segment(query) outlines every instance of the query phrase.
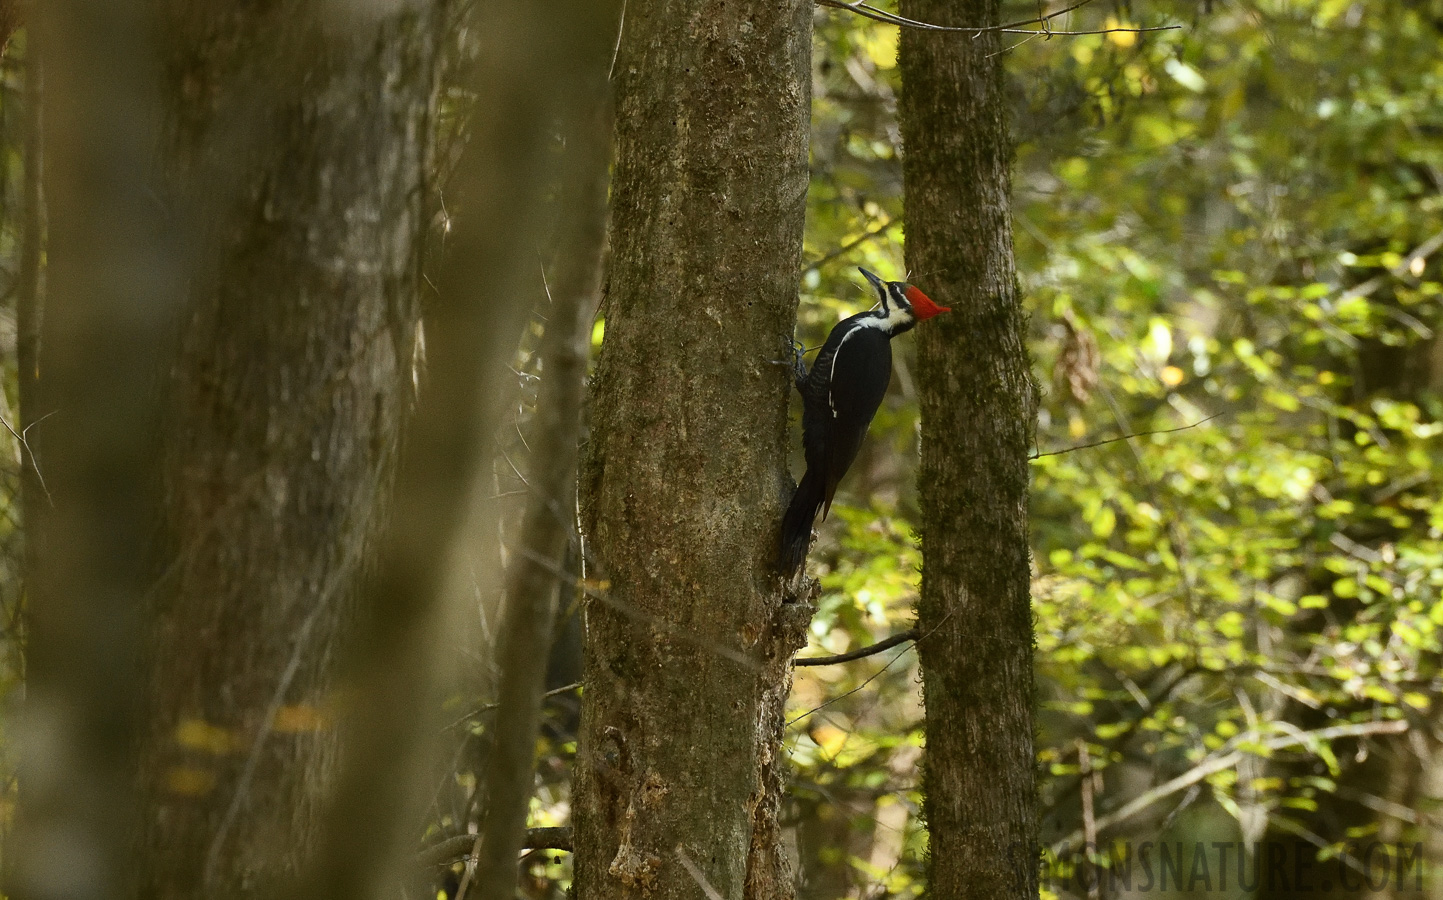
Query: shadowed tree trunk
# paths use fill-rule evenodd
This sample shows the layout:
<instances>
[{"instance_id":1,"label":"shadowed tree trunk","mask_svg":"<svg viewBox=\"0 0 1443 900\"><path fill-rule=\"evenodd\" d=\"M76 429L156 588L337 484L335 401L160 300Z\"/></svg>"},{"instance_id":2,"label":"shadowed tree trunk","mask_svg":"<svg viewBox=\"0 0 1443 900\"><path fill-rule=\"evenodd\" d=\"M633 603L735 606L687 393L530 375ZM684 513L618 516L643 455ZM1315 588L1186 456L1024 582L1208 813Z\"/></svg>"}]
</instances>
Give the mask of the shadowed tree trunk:
<instances>
[{"instance_id":1,"label":"shadowed tree trunk","mask_svg":"<svg viewBox=\"0 0 1443 900\"><path fill-rule=\"evenodd\" d=\"M590 68L575 95L567 127L565 180L554 282L540 346L541 379L532 434L527 507L507 575L506 607L497 654L501 669L494 746L488 766L484 834L474 872L478 900L513 900L517 891L517 861L524 842L535 780L537 743L558 592L562 590L568 546L574 536L576 469L592 318L598 304L606 231L606 212L613 115L607 99L606 69L611 43L598 38L588 42L582 65ZM600 38L620 13L620 3L580 0L593 10L589 30Z\"/></svg>"},{"instance_id":2,"label":"shadowed tree trunk","mask_svg":"<svg viewBox=\"0 0 1443 900\"><path fill-rule=\"evenodd\" d=\"M332 651L353 613L356 587L383 512L399 427L412 400L412 363L425 216L424 177L433 93L431 22L405 3L373 15L340 7L334 22L298 4L176 4L166 8L166 189L158 193L190 240L194 270L169 382L170 411L164 457L166 556L154 594L154 631L149 648L150 722L141 768L145 815L138 858L144 894L160 898L268 895L293 875L314 844L335 748L330 676Z\"/></svg>"},{"instance_id":3,"label":"shadowed tree trunk","mask_svg":"<svg viewBox=\"0 0 1443 900\"><path fill-rule=\"evenodd\" d=\"M500 575L463 563L468 501L476 500L473 473L491 463L494 435L523 326L542 287L538 255L544 199L553 171L558 123L599 112L598 81L615 42L616 8L593 0L540 0L532 3L479 5L471 22L479 37L471 131L449 194L458 210L439 273L437 296L426 312L428 363L418 415L407 435L392 523L378 551L377 572L366 595L367 624L351 658L346 689L362 700L347 715L342 770L328 811L326 836L295 897L299 900L418 897L414 851L435 786L428 779L445 721L441 701L449 664L441 626L455 626L462 606L473 601L472 580ZM563 205L578 230L600 233L598 201ZM564 155L595 176L605 172L605 149L581 162L580 153ZM596 277L594 260L577 264L578 282ZM504 870L515 883L516 853ZM569 482L570 465L563 458L558 467ZM552 410L565 419L564 402Z\"/></svg>"},{"instance_id":4,"label":"shadowed tree trunk","mask_svg":"<svg viewBox=\"0 0 1443 900\"><path fill-rule=\"evenodd\" d=\"M50 205L43 395L36 398L32 380L23 401L28 416L53 414L30 434L52 501L35 497L27 480L27 507L46 510L42 521L27 521L35 569L27 577L28 629L26 702L18 737L20 788L16 827L5 849L9 897L103 900L124 895L131 882L129 839L134 823L133 752L140 681L137 653L141 599L149 584L147 553L156 511L156 365L170 319L175 260L162 234L161 215L134 173L153 170L153 127L158 117L151 24L138 5L49 0L34 6L33 46L42 46L51 101L45 114L46 192ZM36 272L28 269L22 292L33 292ZM32 334L26 333L27 358L34 363Z\"/></svg>"},{"instance_id":5,"label":"shadowed tree trunk","mask_svg":"<svg viewBox=\"0 0 1443 900\"><path fill-rule=\"evenodd\" d=\"M613 898L790 897L792 881L779 842L780 742L789 658L801 642L809 608L786 599L774 569L778 522L789 487L785 469L788 370L769 361L789 357L807 183L810 5L795 0L697 5L670 0L630 2L615 70L618 109L605 338L594 386L592 435L582 480L583 522L596 575L610 586L588 597L585 692L574 798L577 896L583 900Z\"/></svg>"},{"instance_id":6,"label":"shadowed tree trunk","mask_svg":"<svg viewBox=\"0 0 1443 900\"><path fill-rule=\"evenodd\" d=\"M900 113L905 152L906 259L912 276L954 311L919 331L919 386L923 433L919 482L925 564L918 611L919 649L927 716L923 808L930 832L929 894L945 899L1030 900L1038 895L1032 726L1033 680L1027 517L1028 457L1035 407L1013 264L1010 211L1010 159L998 34L970 36L903 29L900 56L903 85ZM998 0L903 0L903 16L952 27L996 25Z\"/></svg>"}]
</instances>

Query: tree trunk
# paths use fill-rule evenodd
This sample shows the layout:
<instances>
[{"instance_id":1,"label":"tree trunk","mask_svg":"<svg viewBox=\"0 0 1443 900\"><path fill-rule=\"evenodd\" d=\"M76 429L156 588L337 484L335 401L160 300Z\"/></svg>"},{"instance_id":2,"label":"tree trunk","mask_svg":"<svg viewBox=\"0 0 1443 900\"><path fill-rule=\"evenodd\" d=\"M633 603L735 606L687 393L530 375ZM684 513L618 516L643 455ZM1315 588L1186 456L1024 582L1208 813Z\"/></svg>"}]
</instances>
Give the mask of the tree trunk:
<instances>
[{"instance_id":1,"label":"tree trunk","mask_svg":"<svg viewBox=\"0 0 1443 900\"><path fill-rule=\"evenodd\" d=\"M199 235L189 248L195 269L168 386L171 412L164 453L167 554L155 593L150 661L150 727L141 764L145 818L138 857L146 897L261 896L292 876L312 846L335 747L330 686L331 652L352 613L355 590L383 511L398 431L412 398L412 368L424 216L424 180L433 91L431 22L402 3L387 15L326 22L292 3L234 6L173 4L165 24L173 46L165 71L169 101L167 172L172 215Z\"/></svg>"},{"instance_id":2,"label":"tree trunk","mask_svg":"<svg viewBox=\"0 0 1443 900\"><path fill-rule=\"evenodd\" d=\"M536 770L536 751L558 593L562 588L568 544L574 536L574 506L578 444L592 320L599 296L606 227L606 211L612 128L604 58L592 58L595 68L567 125L567 196L562 210L556 281L538 353L542 367L529 475L527 508L507 575L506 607L497 655L501 667L494 747L486 776L484 839L475 869L478 900L513 900L517 890L517 861L524 842ZM619 21L620 4L587 1ZM600 41L592 49L610 49Z\"/></svg>"},{"instance_id":3,"label":"tree trunk","mask_svg":"<svg viewBox=\"0 0 1443 900\"><path fill-rule=\"evenodd\" d=\"M929 885L933 898L1030 899L1038 895L1032 727L1033 681L1027 514L1028 458L1035 408L1014 271L1009 205L1011 147L1007 136L999 37L995 32L976 37L904 29L901 42L902 116L908 269L952 312L918 332L922 445L919 483L925 564L918 612L919 650L927 715L923 810L930 830ZM904 0L903 16L947 26L996 25L998 0L973 0L958 6L941 0Z\"/></svg>"},{"instance_id":4,"label":"tree trunk","mask_svg":"<svg viewBox=\"0 0 1443 900\"><path fill-rule=\"evenodd\" d=\"M36 570L27 578L28 628L26 702L16 740L20 756L20 793L15 830L5 849L8 897L101 900L124 895L130 882L129 840L134 820L132 747L137 734L139 604L150 582L146 553L156 510L156 364L168 325L174 266L157 209L134 173L153 169L153 124L157 118L150 22L137 5L48 0L36 6L32 36L45 61L47 86L45 191L50 204L43 396L34 397L32 381L23 402L29 415L50 415L29 434L47 487L26 506L45 509L44 522L26 522ZM34 291L37 259L28 260L24 293ZM35 348L27 319L27 355Z\"/></svg>"},{"instance_id":5,"label":"tree trunk","mask_svg":"<svg viewBox=\"0 0 1443 900\"><path fill-rule=\"evenodd\" d=\"M436 785L428 780L445 721L441 703L450 651L441 636L455 633L460 611L472 603L474 577L493 574L463 562L465 538L475 538L476 507L495 509L475 496L475 472L487 469L523 326L543 285L537 259L544 198L553 166L556 128L571 103L596 110L596 85L614 46L616 8L590 0L548 0L532 3L479 5L467 24L478 36L470 132L449 196L457 212L456 227L449 233L434 302L427 307L427 367L419 412L408 431L391 526L377 553L377 571L366 594L367 621L351 659L346 689L362 699L346 718L343 765L328 812L326 836L299 889L289 895L300 900L359 900L419 894L418 885L402 883Z\"/></svg>"},{"instance_id":6,"label":"tree trunk","mask_svg":"<svg viewBox=\"0 0 1443 900\"><path fill-rule=\"evenodd\" d=\"M788 369L769 361L789 357L807 185L810 4L747 1L699 6L674 0L644 0L628 5L616 73L618 111L605 338L594 386L593 428L582 486L587 547L604 588L588 597L584 704L574 795L577 893L581 900L612 898L790 897L793 888L779 842L780 742L790 657L801 643L809 608L789 600L774 573L778 521L790 487L786 472Z\"/></svg>"}]
</instances>

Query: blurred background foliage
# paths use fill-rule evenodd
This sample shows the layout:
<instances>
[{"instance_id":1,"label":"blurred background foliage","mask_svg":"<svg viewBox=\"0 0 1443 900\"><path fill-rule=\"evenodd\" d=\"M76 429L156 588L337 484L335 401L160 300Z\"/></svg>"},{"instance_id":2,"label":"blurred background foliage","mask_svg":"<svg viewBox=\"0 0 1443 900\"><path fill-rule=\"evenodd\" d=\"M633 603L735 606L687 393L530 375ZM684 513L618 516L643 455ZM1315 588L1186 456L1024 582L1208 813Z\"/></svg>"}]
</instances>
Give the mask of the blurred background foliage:
<instances>
[{"instance_id":1,"label":"blurred background foliage","mask_svg":"<svg viewBox=\"0 0 1443 900\"><path fill-rule=\"evenodd\" d=\"M1014 37L1007 64L1017 150L1013 205L1016 251L1040 400L1032 509L1037 643L1039 792L1050 894L1088 896L1071 875L1084 840L1296 841L1351 867L1369 840L1422 844L1425 863L1443 862L1443 723L1439 713L1443 506L1438 490L1443 409L1443 0L1097 0L1051 23L1056 31L1181 24L1175 31ZM797 670L786 744L793 766L789 816L806 899L921 895L926 836L919 809L922 716L913 654L905 645L857 662ZM798 336L814 349L836 321L872 303L856 265L899 279L905 230L896 114L898 29L834 10L815 14L812 174ZM810 558L823 587L808 656L858 649L910 627L921 564L913 476L918 431L911 340L898 341L891 392ZM0 781L7 813L14 786L2 741L20 679L16 486L20 448L0 431L0 615L7 639L0 654ZM573 752L578 633L572 617L552 666L555 697L531 824L566 824L568 761ZM474 821L487 724L484 687L455 701L457 749L435 795L433 837L457 833ZM13 284L20 196L23 33L0 69L0 280ZM536 367L526 351L493 485L506 519L519 517ZM538 850L522 887L533 897L560 897L569 881L569 855ZM13 286L2 318L5 418L15 407ZM1004 2L1005 20L1059 10L1063 2ZM928 272L904 273L927 290Z\"/></svg>"}]
</instances>

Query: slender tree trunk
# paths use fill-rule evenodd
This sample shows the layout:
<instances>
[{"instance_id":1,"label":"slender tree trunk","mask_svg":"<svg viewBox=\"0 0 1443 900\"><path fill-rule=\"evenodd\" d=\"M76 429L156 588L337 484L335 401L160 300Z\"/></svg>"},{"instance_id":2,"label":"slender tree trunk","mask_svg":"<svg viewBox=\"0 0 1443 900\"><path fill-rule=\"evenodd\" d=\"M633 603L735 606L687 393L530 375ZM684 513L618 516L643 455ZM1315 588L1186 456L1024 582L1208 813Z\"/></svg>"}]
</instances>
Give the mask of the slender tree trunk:
<instances>
[{"instance_id":1,"label":"slender tree trunk","mask_svg":"<svg viewBox=\"0 0 1443 900\"><path fill-rule=\"evenodd\" d=\"M595 68L579 98L567 129L567 189L561 214L555 282L540 345L541 377L529 472L527 508L507 576L506 604L498 658L501 668L495 742L487 772L484 840L475 868L478 900L513 900L517 891L517 860L523 845L535 778L537 743L557 599L574 524L576 469L592 317L599 299L602 259L605 244L608 176L611 153L612 117L606 98L606 58L593 52L589 61ZM601 11L619 14L620 5L587 0ZM592 42L592 50L610 50L605 41ZM597 15L598 25L608 17Z\"/></svg>"},{"instance_id":2,"label":"slender tree trunk","mask_svg":"<svg viewBox=\"0 0 1443 900\"><path fill-rule=\"evenodd\" d=\"M29 429L44 413L36 408L39 401L40 312L43 301L43 265L45 218L43 182L43 109L43 70L33 46L25 61L24 108L27 122L23 151L23 187L21 229L16 294L17 389L19 412L19 427L22 437L21 458L21 498L24 522L27 527L36 524L45 506L45 489L32 453L27 446ZM35 541L26 539L26 577L33 569Z\"/></svg>"},{"instance_id":3,"label":"slender tree trunk","mask_svg":"<svg viewBox=\"0 0 1443 900\"><path fill-rule=\"evenodd\" d=\"M919 650L927 715L924 810L930 833L929 886L931 897L988 900L1030 900L1038 895L1032 718L1034 700L1027 516L1028 462L1035 406L1013 264L1010 212L1010 143L1007 135L999 36L992 32L976 38L903 29L900 58L903 79L902 114L908 269L954 312L919 330L919 382L923 448L919 478L925 564L918 612ZM999 0L903 0L903 16L953 27L997 24Z\"/></svg>"},{"instance_id":4,"label":"slender tree trunk","mask_svg":"<svg viewBox=\"0 0 1443 900\"><path fill-rule=\"evenodd\" d=\"M589 458L582 474L583 521L597 576L610 585L588 598L586 684L574 796L577 893L580 898L789 898L793 889L779 842L780 740L790 658L801 642L809 608L787 600L774 571L777 527L789 486L785 468L788 370L769 361L789 356L807 182L810 8L805 2L740 2L699 6L674 0L629 2L616 71L618 109L605 341L596 378Z\"/></svg>"},{"instance_id":5,"label":"slender tree trunk","mask_svg":"<svg viewBox=\"0 0 1443 900\"><path fill-rule=\"evenodd\" d=\"M194 272L168 388L171 404L164 453L167 552L154 593L149 724L141 768L145 817L138 857L146 897L266 896L293 875L314 844L334 751L331 652L352 615L354 595L383 511L400 426L410 406L432 94L433 37L428 19L401 3L385 14L330 21L296 3L252 5L175 3L168 8L166 187L158 198L188 235Z\"/></svg>"},{"instance_id":6,"label":"slender tree trunk","mask_svg":"<svg viewBox=\"0 0 1443 900\"><path fill-rule=\"evenodd\" d=\"M300 900L395 898L401 868L414 860L415 840L435 786L424 782L444 725L439 697L446 665L438 625L453 625L462 592L454 582L501 575L456 564L474 473L491 462L494 433L523 325L542 286L539 268L540 213L551 174L557 126L571 103L595 112L596 82L615 43L615 7L590 0L539 0L531 3L480 4L472 26L480 37L471 131L450 196L458 215L441 266L437 296L426 317L428 367L417 418L410 431L397 487L394 520L378 553L377 573L366 595L369 621L353 659L347 689L365 700L348 715L342 770L321 849L294 897ZM515 879L515 855L506 869Z\"/></svg>"},{"instance_id":7,"label":"slender tree trunk","mask_svg":"<svg viewBox=\"0 0 1443 900\"><path fill-rule=\"evenodd\" d=\"M46 190L51 212L43 396L27 390L26 415L52 414L29 435L55 504L36 498L27 480L28 508L45 507L43 521L27 521L35 568L27 582L29 621L26 702L19 734L20 790L16 827L5 851L9 897L102 900L125 895L130 884L129 838L134 824L133 746L138 730L140 604L149 582L146 553L156 514L156 366L171 314L172 278L176 263L162 234L160 214L134 174L153 170L153 133L158 117L151 24L138 5L49 0L37 6L31 36L45 61L49 101L45 116ZM33 289L34 245L28 246L26 294ZM27 356L34 350L29 320L26 331Z\"/></svg>"}]
</instances>

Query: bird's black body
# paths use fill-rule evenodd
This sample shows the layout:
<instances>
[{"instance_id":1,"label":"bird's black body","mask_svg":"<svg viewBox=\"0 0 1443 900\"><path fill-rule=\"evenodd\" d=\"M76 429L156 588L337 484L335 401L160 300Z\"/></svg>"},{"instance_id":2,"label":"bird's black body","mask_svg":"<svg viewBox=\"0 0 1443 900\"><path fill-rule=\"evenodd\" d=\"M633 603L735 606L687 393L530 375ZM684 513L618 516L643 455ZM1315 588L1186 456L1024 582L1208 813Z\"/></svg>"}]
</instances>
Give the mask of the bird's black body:
<instances>
[{"instance_id":1,"label":"bird's black body","mask_svg":"<svg viewBox=\"0 0 1443 900\"><path fill-rule=\"evenodd\" d=\"M917 322L943 311L917 289L898 282L884 282L865 270L861 270L877 288L882 300L880 308L850 316L833 328L808 372L797 360L796 386L803 399L803 441L807 470L783 518L779 554L779 570L790 577L804 565L815 517L820 510L825 518L842 477L854 461L871 422L884 397L890 381L892 357L890 339L913 328Z\"/></svg>"}]
</instances>

